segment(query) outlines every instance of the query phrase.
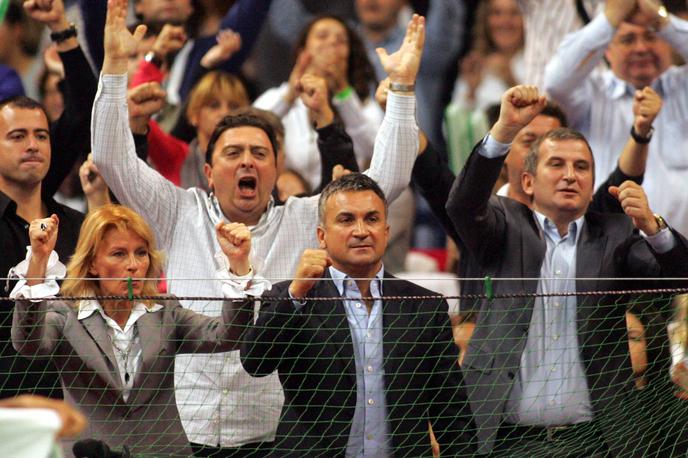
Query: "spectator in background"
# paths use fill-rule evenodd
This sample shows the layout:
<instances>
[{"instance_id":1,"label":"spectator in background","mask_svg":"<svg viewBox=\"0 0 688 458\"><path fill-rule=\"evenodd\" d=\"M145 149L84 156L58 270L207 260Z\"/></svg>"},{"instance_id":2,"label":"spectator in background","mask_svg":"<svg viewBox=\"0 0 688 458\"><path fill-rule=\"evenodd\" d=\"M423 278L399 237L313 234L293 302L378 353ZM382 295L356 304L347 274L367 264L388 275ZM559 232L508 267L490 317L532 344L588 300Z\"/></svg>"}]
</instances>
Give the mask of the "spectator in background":
<instances>
[{"instance_id":1,"label":"spectator in background","mask_svg":"<svg viewBox=\"0 0 688 458\"><path fill-rule=\"evenodd\" d=\"M223 63L219 69L236 74L247 57L267 15L272 0L237 0L221 21L220 30L229 29L239 34L242 40L242 49L229 60ZM188 30L190 38L175 58L170 71L171 75L168 85L168 99L171 104L178 105L186 98L198 79L200 62L206 52L216 44L215 34L208 36L197 36ZM135 10L143 24L149 24L156 30L162 30L163 25L168 23L181 26L187 25L193 10L193 0L135 0ZM106 0L79 0L91 56L96 68L101 68L103 59L103 30L105 22Z\"/></svg>"},{"instance_id":2,"label":"spectator in background","mask_svg":"<svg viewBox=\"0 0 688 458\"><path fill-rule=\"evenodd\" d=\"M678 230L688 231L688 193L683 192L688 174L688 131L685 127L688 122L688 66L675 67L671 65L671 45L684 57L688 57L688 22L667 13L665 8L653 0L607 0L603 14L599 15L588 25L565 39L547 68L546 77L546 90L564 109L572 126L585 134L595 152L595 172L598 177L607 176L617 164L619 147L625 142L633 123L633 112L630 108L638 91L649 85L663 97L665 106L657 119L654 130L645 136L633 130L633 135L641 142L649 142L649 155L653 158L647 165L644 187L656 210L671 220ZM605 55L612 68L600 71L594 69L602 60Z\"/></svg>"},{"instance_id":3,"label":"spectator in background","mask_svg":"<svg viewBox=\"0 0 688 458\"><path fill-rule=\"evenodd\" d=\"M382 111L370 94L375 84L374 72L361 41L354 31L337 17L324 16L313 19L302 32L297 44L296 62L288 81L276 88L268 90L254 102L254 106L271 111L282 118L285 129L285 166L296 171L306 179L312 188L317 188L321 181L321 163L314 129L309 119L307 107L299 97L301 80L304 75L309 74L326 79L329 103L352 139L359 168L364 169L371 158L375 137L383 115Z\"/></svg>"},{"instance_id":4,"label":"spectator in background","mask_svg":"<svg viewBox=\"0 0 688 458\"><path fill-rule=\"evenodd\" d=\"M22 6L22 2L17 0L6 0L8 4L4 20L0 21L0 63L8 66L15 70L21 78L25 94L34 99L38 99L38 81L41 65L40 59L35 55L35 51L29 44L29 20Z\"/></svg>"},{"instance_id":5,"label":"spectator in background","mask_svg":"<svg viewBox=\"0 0 688 458\"><path fill-rule=\"evenodd\" d=\"M54 201L53 195L80 155L85 155L90 145L90 115L96 91L96 81L74 35L58 36L57 50L64 64L65 74L64 113L50 125L46 111L38 102L23 96L0 101L0 172L0 236L3 256L0 256L0 275L6 275L11 268L25 257L29 240L26 230L29 221L56 213L63 221L63 236L57 246L57 252L65 259L73 252L83 215ZM25 391L50 396L59 396L59 384L55 376L55 368L42 362L30 361L18 356L10 344L9 332L11 304L4 302L0 315L0 365L4 371L0 388L0 397L14 396ZM69 30L61 0L53 0L50 5L40 6L35 2L26 2L25 6L32 17L47 25L52 32L60 33Z\"/></svg>"},{"instance_id":6,"label":"spectator in background","mask_svg":"<svg viewBox=\"0 0 688 458\"><path fill-rule=\"evenodd\" d=\"M19 96L25 94L21 79L17 73L13 68L3 64L0 64L0 100L15 96Z\"/></svg>"},{"instance_id":7,"label":"spectator in background","mask_svg":"<svg viewBox=\"0 0 688 458\"><path fill-rule=\"evenodd\" d=\"M475 143L489 130L485 112L490 105L498 104L501 96L507 89L523 81L525 69L523 55L524 31L523 20L516 0L488 0L479 3L472 35L472 47L466 56L461 60L459 76L455 84L451 102L445 113L445 126L450 155L450 162L455 170L460 169Z\"/></svg>"},{"instance_id":8,"label":"spectator in background","mask_svg":"<svg viewBox=\"0 0 688 458\"><path fill-rule=\"evenodd\" d=\"M568 34L576 31L589 22L591 18L595 17L597 11L603 4L604 0L517 0L522 13L526 31L524 51L523 83L544 88L544 79L545 67L554 55L563 38Z\"/></svg>"}]
</instances>

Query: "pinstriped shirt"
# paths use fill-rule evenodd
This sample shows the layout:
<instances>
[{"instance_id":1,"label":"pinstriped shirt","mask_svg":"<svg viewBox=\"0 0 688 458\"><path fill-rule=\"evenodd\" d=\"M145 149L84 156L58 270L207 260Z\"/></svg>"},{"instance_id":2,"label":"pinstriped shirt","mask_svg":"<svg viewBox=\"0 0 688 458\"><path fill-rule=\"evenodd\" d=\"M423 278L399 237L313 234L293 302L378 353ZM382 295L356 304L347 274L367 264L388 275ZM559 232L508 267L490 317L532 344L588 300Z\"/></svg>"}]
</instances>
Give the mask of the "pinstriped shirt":
<instances>
[{"instance_id":1,"label":"pinstriped shirt","mask_svg":"<svg viewBox=\"0 0 688 458\"><path fill-rule=\"evenodd\" d=\"M136 157L134 144L128 123L127 100L127 80L125 75L102 75L100 81L92 119L92 147L95 161L103 177L119 200L143 215L155 232L159 245L167 253L168 290L179 296L222 296L221 283L215 280L218 268L213 256L221 250L215 238L215 224L225 218L216 199L197 188L186 190L176 187ZM184 428L190 441L209 445L234 447L253 442L273 440L284 397L276 374L262 378L252 378L241 368L238 351L222 354L177 356L175 366L176 399ZM283 205L277 206L271 201L258 223L251 228L253 265L256 273L270 280L290 278L304 249L317 247L317 196L305 198L291 198ZM387 106L387 112L377 135L371 167L366 173L376 180L390 200L395 199L409 182L418 147L418 132L415 120L415 98L391 93ZM182 305L210 316L219 316L221 309L221 302L182 301ZM174 280L196 278L192 281Z\"/></svg>"}]
</instances>

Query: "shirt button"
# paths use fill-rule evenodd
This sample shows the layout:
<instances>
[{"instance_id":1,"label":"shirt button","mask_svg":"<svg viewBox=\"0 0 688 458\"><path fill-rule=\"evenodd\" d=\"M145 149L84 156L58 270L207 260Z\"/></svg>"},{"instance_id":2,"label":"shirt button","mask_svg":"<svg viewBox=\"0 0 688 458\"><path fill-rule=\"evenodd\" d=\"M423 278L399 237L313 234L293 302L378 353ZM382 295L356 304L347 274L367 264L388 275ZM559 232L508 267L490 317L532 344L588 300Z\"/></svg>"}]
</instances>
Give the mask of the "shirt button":
<instances>
[{"instance_id":1,"label":"shirt button","mask_svg":"<svg viewBox=\"0 0 688 458\"><path fill-rule=\"evenodd\" d=\"M214 420L213 421L214 424L219 424L219 419L216 419Z\"/></svg>"},{"instance_id":2,"label":"shirt button","mask_svg":"<svg viewBox=\"0 0 688 458\"><path fill-rule=\"evenodd\" d=\"M551 399L549 402L550 405L554 406L556 403L555 399Z\"/></svg>"},{"instance_id":3,"label":"shirt button","mask_svg":"<svg viewBox=\"0 0 688 458\"><path fill-rule=\"evenodd\" d=\"M555 342L557 340L559 339L559 335L553 335L552 338Z\"/></svg>"},{"instance_id":4,"label":"shirt button","mask_svg":"<svg viewBox=\"0 0 688 458\"><path fill-rule=\"evenodd\" d=\"M556 270L555 273L558 277L559 276L562 274L562 271L560 270Z\"/></svg>"},{"instance_id":5,"label":"shirt button","mask_svg":"<svg viewBox=\"0 0 688 458\"><path fill-rule=\"evenodd\" d=\"M367 405L371 405L371 406L375 404L374 400L372 399L368 399L367 403L369 404Z\"/></svg>"},{"instance_id":6,"label":"shirt button","mask_svg":"<svg viewBox=\"0 0 688 458\"><path fill-rule=\"evenodd\" d=\"M555 367L554 365L550 370L552 371L550 372L555 372L557 369L556 365Z\"/></svg>"},{"instance_id":7,"label":"shirt button","mask_svg":"<svg viewBox=\"0 0 688 458\"><path fill-rule=\"evenodd\" d=\"M372 440L374 439L374 435L372 434L368 434L367 437L368 440Z\"/></svg>"},{"instance_id":8,"label":"shirt button","mask_svg":"<svg viewBox=\"0 0 688 458\"><path fill-rule=\"evenodd\" d=\"M561 302L554 302L554 304L553 304L555 308L559 308L561 304L559 303Z\"/></svg>"},{"instance_id":9,"label":"shirt button","mask_svg":"<svg viewBox=\"0 0 688 458\"><path fill-rule=\"evenodd\" d=\"M356 303L355 306L356 308L360 309L362 306L362 304L360 303Z\"/></svg>"},{"instance_id":10,"label":"shirt button","mask_svg":"<svg viewBox=\"0 0 688 458\"><path fill-rule=\"evenodd\" d=\"M372 365L368 365L367 367L367 371L370 372L374 371L373 370L373 369Z\"/></svg>"},{"instance_id":11,"label":"shirt button","mask_svg":"<svg viewBox=\"0 0 688 458\"><path fill-rule=\"evenodd\" d=\"M226 395L230 392L229 391L228 389L224 389L223 392L224 395Z\"/></svg>"},{"instance_id":12,"label":"shirt button","mask_svg":"<svg viewBox=\"0 0 688 458\"><path fill-rule=\"evenodd\" d=\"M367 338L371 338L372 336L371 332L367 332L366 335Z\"/></svg>"}]
</instances>

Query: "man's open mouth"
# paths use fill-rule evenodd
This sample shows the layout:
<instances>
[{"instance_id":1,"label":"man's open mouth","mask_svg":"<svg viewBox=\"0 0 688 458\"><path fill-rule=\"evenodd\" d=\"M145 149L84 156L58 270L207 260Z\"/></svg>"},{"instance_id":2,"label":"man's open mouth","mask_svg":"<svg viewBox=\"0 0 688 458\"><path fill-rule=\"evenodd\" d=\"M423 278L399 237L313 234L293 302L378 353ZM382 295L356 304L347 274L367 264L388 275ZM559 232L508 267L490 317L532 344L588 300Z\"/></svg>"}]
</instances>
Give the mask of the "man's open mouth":
<instances>
[{"instance_id":1,"label":"man's open mouth","mask_svg":"<svg viewBox=\"0 0 688 458\"><path fill-rule=\"evenodd\" d=\"M251 193L255 192L257 185L257 181L255 177L244 177L239 180L238 185L240 190L242 194L245 193Z\"/></svg>"}]
</instances>

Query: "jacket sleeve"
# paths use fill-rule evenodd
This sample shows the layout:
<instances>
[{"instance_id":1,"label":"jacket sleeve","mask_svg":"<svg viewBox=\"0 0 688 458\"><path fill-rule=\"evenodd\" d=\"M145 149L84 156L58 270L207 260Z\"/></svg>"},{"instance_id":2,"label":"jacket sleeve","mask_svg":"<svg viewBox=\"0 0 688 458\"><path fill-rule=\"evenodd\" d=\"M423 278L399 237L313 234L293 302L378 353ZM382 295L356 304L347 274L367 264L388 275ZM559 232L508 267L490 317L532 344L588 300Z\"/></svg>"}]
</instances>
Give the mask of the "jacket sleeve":
<instances>
[{"instance_id":1,"label":"jacket sleeve","mask_svg":"<svg viewBox=\"0 0 688 458\"><path fill-rule=\"evenodd\" d=\"M178 340L177 353L207 353L233 351L239 349L242 335L251 319L253 304L253 299L243 299L241 300L227 300L223 301L222 313L220 317L208 317L183 307L179 303L173 304L173 314L176 327L176 336Z\"/></svg>"},{"instance_id":2,"label":"jacket sleeve","mask_svg":"<svg viewBox=\"0 0 688 458\"><path fill-rule=\"evenodd\" d=\"M472 432L476 429L472 424L472 419L466 391L460 369L458 365L458 349L454 342L450 322L447 314L448 306L447 302L443 299L434 314L432 324L428 332L432 333L428 339L433 342L433 350L424 363L428 365L427 370L431 375L430 385L426 391L430 401L429 418L442 456L471 456L474 452L474 440Z\"/></svg>"},{"instance_id":3,"label":"jacket sleeve","mask_svg":"<svg viewBox=\"0 0 688 458\"><path fill-rule=\"evenodd\" d=\"M346 132L338 123L334 122L333 123L321 129L316 129L318 137L317 143L320 154L321 162L321 184L312 194L318 194L331 182L332 170L338 164L353 172L358 172L359 168L354 153L353 143L350 136Z\"/></svg>"},{"instance_id":4,"label":"jacket sleeve","mask_svg":"<svg viewBox=\"0 0 688 458\"><path fill-rule=\"evenodd\" d=\"M483 147L483 140L476 146L466 162L462 171L453 184L447 200L446 210L461 243L474 257L478 258L488 250L492 252L498 252L499 248L504 241L504 236L506 229L506 221L503 208L498 202L499 197L495 202L491 202L491 194L494 184L499 176L505 156L492 159L484 157L480 152Z\"/></svg>"},{"instance_id":5,"label":"jacket sleeve","mask_svg":"<svg viewBox=\"0 0 688 458\"><path fill-rule=\"evenodd\" d=\"M412 182L427 201L436 217L440 221L448 236L458 243L458 235L445 207L447 202L449 192L456 177L450 168L447 162L442 160L439 153L429 141L426 150L416 159L412 173Z\"/></svg>"},{"instance_id":6,"label":"jacket sleeve","mask_svg":"<svg viewBox=\"0 0 688 458\"><path fill-rule=\"evenodd\" d=\"M280 363L287 353L290 345L296 338L302 322L302 315L296 311L292 300L288 299L288 281L282 284L275 285L268 295L264 295L258 318L255 323L249 326L243 336L240 357L244 370L254 377L262 377L270 374L279 367Z\"/></svg>"},{"instance_id":7,"label":"jacket sleeve","mask_svg":"<svg viewBox=\"0 0 688 458\"><path fill-rule=\"evenodd\" d=\"M13 315L11 334L12 343L16 351L27 357L50 356L61 338L65 320L63 315L49 309L47 301L35 302L28 300L16 300Z\"/></svg>"},{"instance_id":8,"label":"jacket sleeve","mask_svg":"<svg viewBox=\"0 0 688 458\"><path fill-rule=\"evenodd\" d=\"M91 112L97 88L97 81L81 48L77 48L59 54L65 69L64 90L64 112L51 127L51 145L52 157L49 170L42 183L42 191L44 196L51 196L55 194L64 179L71 171L77 160L84 159L90 150L90 134Z\"/></svg>"}]
</instances>

